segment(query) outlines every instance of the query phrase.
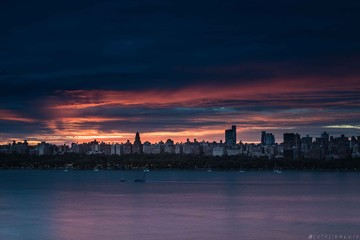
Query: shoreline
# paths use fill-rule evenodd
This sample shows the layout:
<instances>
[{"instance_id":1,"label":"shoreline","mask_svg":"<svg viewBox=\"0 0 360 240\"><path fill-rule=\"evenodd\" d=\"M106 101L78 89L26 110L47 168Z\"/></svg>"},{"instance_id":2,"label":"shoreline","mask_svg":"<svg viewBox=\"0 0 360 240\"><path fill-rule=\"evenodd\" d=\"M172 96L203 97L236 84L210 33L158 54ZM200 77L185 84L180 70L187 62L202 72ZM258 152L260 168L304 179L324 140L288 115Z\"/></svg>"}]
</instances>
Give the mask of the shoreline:
<instances>
[{"instance_id":1,"label":"shoreline","mask_svg":"<svg viewBox=\"0 0 360 240\"><path fill-rule=\"evenodd\" d=\"M93 171L95 170L92 168L82 168L80 169L74 168L75 169L57 168L7 168L0 167L0 171L8 171L15 170L30 171L34 170L39 171ZM282 173L297 172L327 172L331 173L342 172L351 172L355 173L360 172L360 169L281 169ZM252 172L273 172L273 169L212 169L209 173L214 172L237 172L241 173ZM202 168L187 169L175 168L156 168L148 170L152 171L178 171L199 172L208 172L208 169ZM141 171L145 170L142 168L126 169L112 168L110 169L97 169L96 171L124 171L131 172Z\"/></svg>"}]
</instances>

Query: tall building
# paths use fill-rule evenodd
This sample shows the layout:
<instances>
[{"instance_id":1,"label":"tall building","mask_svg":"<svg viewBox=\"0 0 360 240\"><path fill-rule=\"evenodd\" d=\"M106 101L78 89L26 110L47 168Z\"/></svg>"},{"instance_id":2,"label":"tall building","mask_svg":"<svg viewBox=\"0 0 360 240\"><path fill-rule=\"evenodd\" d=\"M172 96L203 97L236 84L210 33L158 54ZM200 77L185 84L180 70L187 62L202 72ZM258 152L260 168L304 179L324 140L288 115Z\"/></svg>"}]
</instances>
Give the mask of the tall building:
<instances>
[{"instance_id":1,"label":"tall building","mask_svg":"<svg viewBox=\"0 0 360 240\"><path fill-rule=\"evenodd\" d=\"M262 131L261 134L261 145L265 145L266 132L264 131Z\"/></svg>"},{"instance_id":2,"label":"tall building","mask_svg":"<svg viewBox=\"0 0 360 240\"><path fill-rule=\"evenodd\" d=\"M307 137L302 137L301 140L301 150L303 153L305 158L306 157L310 157L311 150L312 144L312 137L308 135L305 136Z\"/></svg>"},{"instance_id":3,"label":"tall building","mask_svg":"<svg viewBox=\"0 0 360 240\"><path fill-rule=\"evenodd\" d=\"M139 132L136 133L136 134L134 143L132 149L132 153L135 154L142 154L143 152L143 148L140 138Z\"/></svg>"},{"instance_id":4,"label":"tall building","mask_svg":"<svg viewBox=\"0 0 360 240\"><path fill-rule=\"evenodd\" d=\"M236 126L234 125L233 124L231 129L229 129L225 130L225 144L228 146L235 146L236 144Z\"/></svg>"},{"instance_id":5,"label":"tall building","mask_svg":"<svg viewBox=\"0 0 360 240\"><path fill-rule=\"evenodd\" d=\"M284 148L286 149L299 148L300 146L301 141L300 140L300 135L297 133L284 133Z\"/></svg>"},{"instance_id":6,"label":"tall building","mask_svg":"<svg viewBox=\"0 0 360 240\"><path fill-rule=\"evenodd\" d=\"M326 156L329 152L329 133L325 132L324 131L321 135L320 142L320 146L323 151L324 151L324 152Z\"/></svg>"},{"instance_id":7,"label":"tall building","mask_svg":"<svg viewBox=\"0 0 360 240\"><path fill-rule=\"evenodd\" d=\"M291 160L298 159L299 155L300 145L301 145L300 136L298 133L284 133L284 137L283 148L284 146L283 155L285 159L287 159Z\"/></svg>"},{"instance_id":8,"label":"tall building","mask_svg":"<svg viewBox=\"0 0 360 240\"><path fill-rule=\"evenodd\" d=\"M265 145L270 146L275 144L275 136L271 133L267 133L264 131L262 131L261 136L261 145Z\"/></svg>"}]
</instances>

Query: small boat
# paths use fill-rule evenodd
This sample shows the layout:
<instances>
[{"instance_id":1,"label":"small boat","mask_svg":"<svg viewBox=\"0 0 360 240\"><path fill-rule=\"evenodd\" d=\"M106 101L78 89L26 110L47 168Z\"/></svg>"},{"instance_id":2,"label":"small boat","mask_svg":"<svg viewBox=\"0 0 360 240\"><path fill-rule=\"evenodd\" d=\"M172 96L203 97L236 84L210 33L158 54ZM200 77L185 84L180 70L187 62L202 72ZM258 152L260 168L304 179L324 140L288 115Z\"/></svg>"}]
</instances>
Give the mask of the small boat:
<instances>
[{"instance_id":1,"label":"small boat","mask_svg":"<svg viewBox=\"0 0 360 240\"><path fill-rule=\"evenodd\" d=\"M98 168L94 168L93 171L98 172L100 170Z\"/></svg>"},{"instance_id":2,"label":"small boat","mask_svg":"<svg viewBox=\"0 0 360 240\"><path fill-rule=\"evenodd\" d=\"M121 182L126 182L126 180L123 176L120 181Z\"/></svg>"},{"instance_id":3,"label":"small boat","mask_svg":"<svg viewBox=\"0 0 360 240\"><path fill-rule=\"evenodd\" d=\"M134 182L146 182L146 175L149 171L150 173L150 170L146 168L146 169L143 170L143 175L141 179L135 179Z\"/></svg>"}]
</instances>

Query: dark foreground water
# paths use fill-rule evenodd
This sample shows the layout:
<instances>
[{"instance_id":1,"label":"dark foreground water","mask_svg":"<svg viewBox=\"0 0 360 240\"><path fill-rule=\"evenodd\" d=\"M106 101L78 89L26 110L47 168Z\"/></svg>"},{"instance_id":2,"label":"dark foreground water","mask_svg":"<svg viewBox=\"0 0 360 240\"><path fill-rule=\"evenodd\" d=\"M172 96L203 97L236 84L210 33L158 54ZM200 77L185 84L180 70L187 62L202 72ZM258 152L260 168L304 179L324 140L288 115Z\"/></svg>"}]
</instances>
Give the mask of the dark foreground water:
<instances>
[{"instance_id":1,"label":"dark foreground water","mask_svg":"<svg viewBox=\"0 0 360 240\"><path fill-rule=\"evenodd\" d=\"M73 239L84 240L99 239L103 240L134 239L154 240L169 239L277 239L326 239L320 235L334 236L345 235L354 239L360 239L360 173L286 172L279 174L268 172L243 172L159 171L150 171L146 183L133 183L134 179L141 177L142 173L134 171L74 171L0 170L0 240L22 239L36 240L47 239L56 240ZM123 177L129 181L124 183L119 180Z\"/></svg>"}]
</instances>

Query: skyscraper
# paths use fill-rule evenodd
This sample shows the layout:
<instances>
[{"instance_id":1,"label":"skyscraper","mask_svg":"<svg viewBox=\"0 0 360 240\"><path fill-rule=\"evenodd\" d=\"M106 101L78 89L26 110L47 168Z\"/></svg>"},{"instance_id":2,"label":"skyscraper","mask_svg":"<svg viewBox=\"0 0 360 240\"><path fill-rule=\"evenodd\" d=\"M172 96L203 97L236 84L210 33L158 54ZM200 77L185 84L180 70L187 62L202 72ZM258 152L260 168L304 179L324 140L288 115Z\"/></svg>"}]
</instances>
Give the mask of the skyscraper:
<instances>
[{"instance_id":1,"label":"skyscraper","mask_svg":"<svg viewBox=\"0 0 360 240\"><path fill-rule=\"evenodd\" d=\"M323 151L324 151L324 152L326 156L329 152L329 133L325 132L324 131L321 135L320 142L321 145L320 146Z\"/></svg>"},{"instance_id":2,"label":"skyscraper","mask_svg":"<svg viewBox=\"0 0 360 240\"><path fill-rule=\"evenodd\" d=\"M261 145L265 145L266 132L264 131L262 131L261 134Z\"/></svg>"},{"instance_id":3,"label":"skyscraper","mask_svg":"<svg viewBox=\"0 0 360 240\"><path fill-rule=\"evenodd\" d=\"M261 136L261 145L266 145L270 146L275 144L275 136L271 133L267 133L264 131L262 131Z\"/></svg>"},{"instance_id":4,"label":"skyscraper","mask_svg":"<svg viewBox=\"0 0 360 240\"><path fill-rule=\"evenodd\" d=\"M294 160L294 159L298 159L299 155L300 146L301 142L300 139L300 135L297 133L284 133L284 140L283 144L284 150L283 154L285 159Z\"/></svg>"},{"instance_id":5,"label":"skyscraper","mask_svg":"<svg viewBox=\"0 0 360 240\"><path fill-rule=\"evenodd\" d=\"M284 148L286 149L299 148L300 146L301 141L300 140L300 135L297 133L284 133Z\"/></svg>"},{"instance_id":6,"label":"skyscraper","mask_svg":"<svg viewBox=\"0 0 360 240\"><path fill-rule=\"evenodd\" d=\"M231 129L229 129L225 130L225 144L228 146L235 146L236 144L236 126L234 125L233 124Z\"/></svg>"}]
</instances>

